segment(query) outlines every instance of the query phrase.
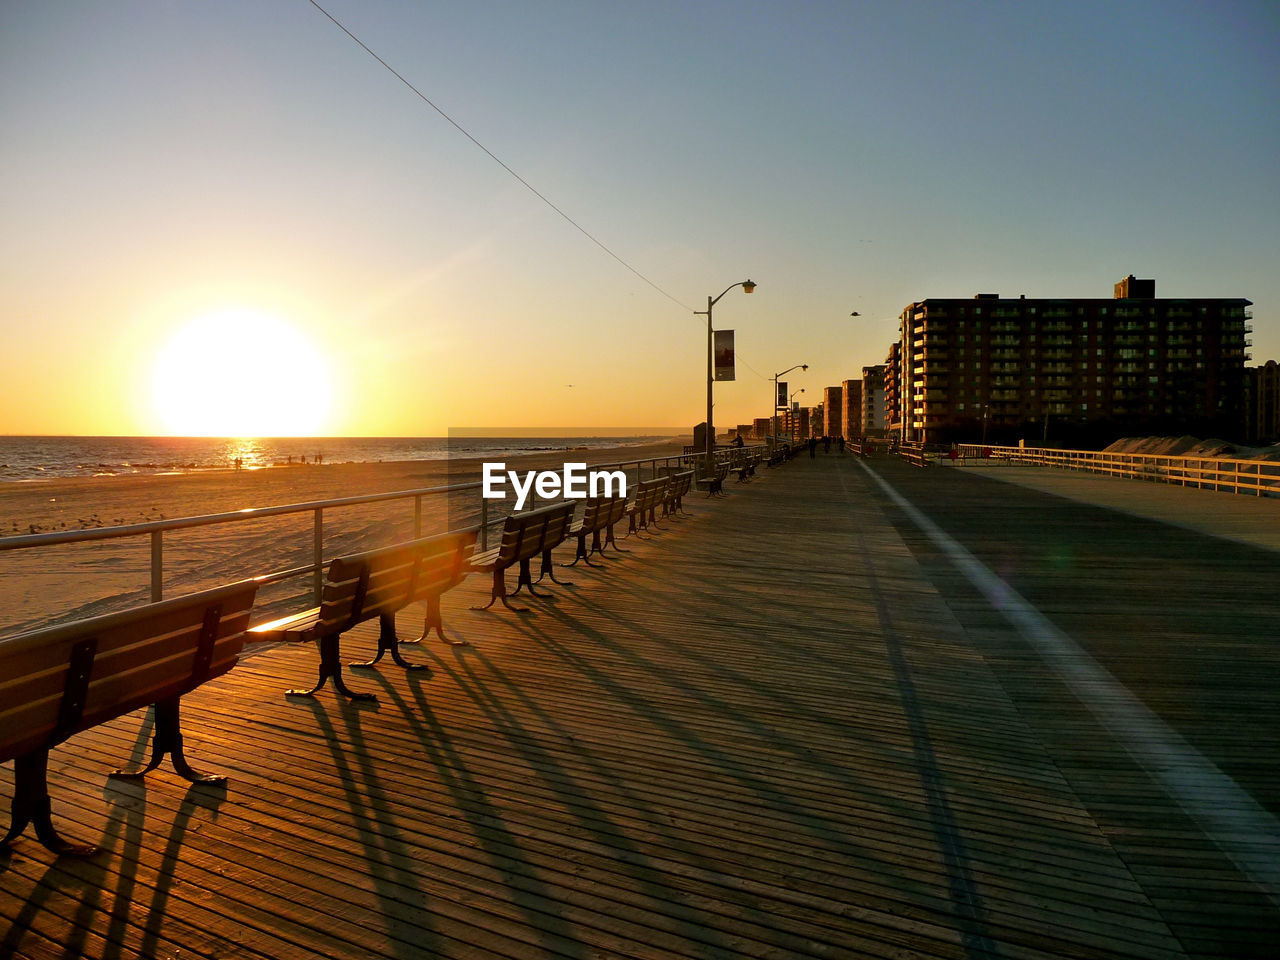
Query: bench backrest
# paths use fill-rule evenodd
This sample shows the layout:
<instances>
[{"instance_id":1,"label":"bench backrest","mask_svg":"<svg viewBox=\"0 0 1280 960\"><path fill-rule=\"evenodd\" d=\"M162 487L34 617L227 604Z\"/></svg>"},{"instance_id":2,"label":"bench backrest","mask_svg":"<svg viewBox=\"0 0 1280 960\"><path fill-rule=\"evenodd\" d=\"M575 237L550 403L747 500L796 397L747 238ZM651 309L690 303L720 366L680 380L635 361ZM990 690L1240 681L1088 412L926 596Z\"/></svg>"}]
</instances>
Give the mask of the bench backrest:
<instances>
[{"instance_id":1,"label":"bench backrest","mask_svg":"<svg viewBox=\"0 0 1280 960\"><path fill-rule=\"evenodd\" d=\"M420 539L334 559L330 565L323 588L317 633L321 635L345 631L357 623L386 614L393 614L413 602L444 591L462 580L465 561L472 551L476 538L476 531L464 531Z\"/></svg>"},{"instance_id":2,"label":"bench backrest","mask_svg":"<svg viewBox=\"0 0 1280 960\"><path fill-rule=\"evenodd\" d=\"M670 476L670 480L666 494L666 500L672 501L683 496L688 493L692 483L693 475L693 471L690 470L674 474Z\"/></svg>"},{"instance_id":3,"label":"bench backrest","mask_svg":"<svg viewBox=\"0 0 1280 960\"><path fill-rule=\"evenodd\" d=\"M600 497L588 497L585 503L580 528L575 532L583 534L590 534L602 528L606 523L612 498Z\"/></svg>"},{"instance_id":4,"label":"bench backrest","mask_svg":"<svg viewBox=\"0 0 1280 960\"><path fill-rule=\"evenodd\" d=\"M542 544L548 522L559 516L563 510L563 504L555 504L530 511L508 515L505 521L502 542L499 549L498 562L499 567L505 567L534 557L542 551Z\"/></svg>"},{"instance_id":5,"label":"bench backrest","mask_svg":"<svg viewBox=\"0 0 1280 960\"><path fill-rule=\"evenodd\" d=\"M467 574L466 563L474 551L477 535L476 529L443 534L417 541L419 548L418 566L409 593L409 602L422 601L431 596L437 596L462 582Z\"/></svg>"},{"instance_id":6,"label":"bench backrest","mask_svg":"<svg viewBox=\"0 0 1280 960\"><path fill-rule=\"evenodd\" d=\"M542 539L538 552L542 553L551 550L563 542L567 537L576 507L576 501L565 501L548 508L548 516L543 531Z\"/></svg>"},{"instance_id":7,"label":"bench backrest","mask_svg":"<svg viewBox=\"0 0 1280 960\"><path fill-rule=\"evenodd\" d=\"M625 496L614 497L610 502L608 514L604 527L611 527L623 519L626 515L628 504Z\"/></svg>"},{"instance_id":8,"label":"bench backrest","mask_svg":"<svg viewBox=\"0 0 1280 960\"><path fill-rule=\"evenodd\" d=\"M668 485L668 478L663 476L645 480L641 480L637 489L634 502L635 509L647 511L661 502Z\"/></svg>"},{"instance_id":9,"label":"bench backrest","mask_svg":"<svg viewBox=\"0 0 1280 960\"><path fill-rule=\"evenodd\" d=\"M209 591L0 639L0 762L61 742L71 735L159 701L181 695L230 669L239 657L258 585L257 581L244 581Z\"/></svg>"}]
</instances>

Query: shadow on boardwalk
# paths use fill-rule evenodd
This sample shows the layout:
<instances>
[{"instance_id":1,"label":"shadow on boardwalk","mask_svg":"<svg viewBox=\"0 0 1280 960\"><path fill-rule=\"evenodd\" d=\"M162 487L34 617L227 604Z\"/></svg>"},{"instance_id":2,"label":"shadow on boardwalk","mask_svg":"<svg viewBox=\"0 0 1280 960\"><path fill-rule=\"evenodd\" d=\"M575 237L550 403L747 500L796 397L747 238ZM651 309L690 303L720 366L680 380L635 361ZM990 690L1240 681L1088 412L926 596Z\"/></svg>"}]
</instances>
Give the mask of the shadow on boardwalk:
<instances>
[{"instance_id":1,"label":"shadow on boardwalk","mask_svg":"<svg viewBox=\"0 0 1280 960\"><path fill-rule=\"evenodd\" d=\"M0 943L15 956L480 957L1152 957L1265 955L1277 932L1276 913L1143 772L892 507L851 460L832 456L769 470L722 501L690 500L691 519L666 525L601 569L584 569L526 616L465 610L488 593L480 577L446 597L445 620L471 647L422 646L427 676L389 667L352 681L380 695L376 709L349 705L326 693L310 705L285 702L281 691L314 677L314 651L288 647L260 653L193 695L185 711L189 754L233 776L225 796L210 797L160 773L103 806L102 778L139 742L137 715L76 739L53 755L56 814L108 848L98 861L59 864L26 839L0 860ZM1085 518L1042 494L1026 504L972 476L902 472L884 461L885 473L1075 634L1072 606L1088 595L1111 619L1086 641L1264 803L1276 803L1274 739L1261 690L1248 684L1254 648L1226 636L1267 626L1269 613L1241 614L1220 630L1194 611L1180 619L1138 580L1142 545L1114 538L1111 518ZM1163 650L1189 656L1196 643L1213 647L1197 675L1186 664L1154 669ZM1072 569L1054 566L1057 523L1075 529ZM1237 681L1261 700L1217 714L1212 705ZM343 642L354 661L375 644L372 623ZM1109 571L1105 591L1077 583L1092 566ZM1149 529L1148 576L1168 551ZM1257 558L1231 555L1212 562L1248 571ZM1184 590L1195 576L1179 567L1168 575ZM1158 616L1160 636L1138 628Z\"/></svg>"}]
</instances>

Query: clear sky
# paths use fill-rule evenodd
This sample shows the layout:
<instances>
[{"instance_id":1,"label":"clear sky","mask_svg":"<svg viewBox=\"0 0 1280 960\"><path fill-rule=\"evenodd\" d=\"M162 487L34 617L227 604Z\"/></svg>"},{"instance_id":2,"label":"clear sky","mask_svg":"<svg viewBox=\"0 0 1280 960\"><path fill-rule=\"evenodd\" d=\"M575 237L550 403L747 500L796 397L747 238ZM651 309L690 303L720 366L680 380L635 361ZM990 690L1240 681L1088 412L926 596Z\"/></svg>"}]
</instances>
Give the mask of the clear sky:
<instances>
[{"instance_id":1,"label":"clear sky","mask_svg":"<svg viewBox=\"0 0 1280 960\"><path fill-rule=\"evenodd\" d=\"M652 2L321 0L330 12L476 138L664 292L655 291L549 209L304 0L0 2L0 432L94 434L213 432L438 435L458 426L692 426L705 412L705 299L750 276L757 292L730 291L715 309L716 326L737 329L739 380L717 386L717 427L768 413L772 373L803 362L811 368L787 377L806 401L884 357L905 304L934 295L1106 296L1125 274L1156 278L1158 296L1244 296L1254 301L1254 362L1280 357L1280 8L1274 0L1133 2Z\"/></svg>"}]
</instances>

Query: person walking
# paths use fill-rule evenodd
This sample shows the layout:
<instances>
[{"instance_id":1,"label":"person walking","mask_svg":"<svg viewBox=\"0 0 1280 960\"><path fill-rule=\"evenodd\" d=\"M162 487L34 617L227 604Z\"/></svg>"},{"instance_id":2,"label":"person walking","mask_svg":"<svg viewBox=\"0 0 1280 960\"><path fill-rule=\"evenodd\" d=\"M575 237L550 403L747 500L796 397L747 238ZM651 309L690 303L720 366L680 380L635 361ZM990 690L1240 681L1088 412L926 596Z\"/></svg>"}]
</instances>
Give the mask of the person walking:
<instances>
[{"instance_id":1,"label":"person walking","mask_svg":"<svg viewBox=\"0 0 1280 960\"><path fill-rule=\"evenodd\" d=\"M810 436L808 440L809 455L811 459L817 458L816 457L817 438L814 436Z\"/></svg>"}]
</instances>

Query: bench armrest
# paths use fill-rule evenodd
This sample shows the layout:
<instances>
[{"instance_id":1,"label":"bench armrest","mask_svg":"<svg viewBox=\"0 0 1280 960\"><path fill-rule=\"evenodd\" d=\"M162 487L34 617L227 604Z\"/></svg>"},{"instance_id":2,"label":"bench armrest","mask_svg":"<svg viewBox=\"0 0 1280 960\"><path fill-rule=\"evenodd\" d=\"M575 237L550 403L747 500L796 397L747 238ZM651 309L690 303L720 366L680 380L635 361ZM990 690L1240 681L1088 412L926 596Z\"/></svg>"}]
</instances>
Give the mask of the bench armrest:
<instances>
[{"instance_id":1,"label":"bench armrest","mask_svg":"<svg viewBox=\"0 0 1280 960\"><path fill-rule=\"evenodd\" d=\"M320 607L287 616L252 627L246 632L246 641L251 642L285 641L298 642L313 639L316 627L319 622Z\"/></svg>"}]
</instances>

